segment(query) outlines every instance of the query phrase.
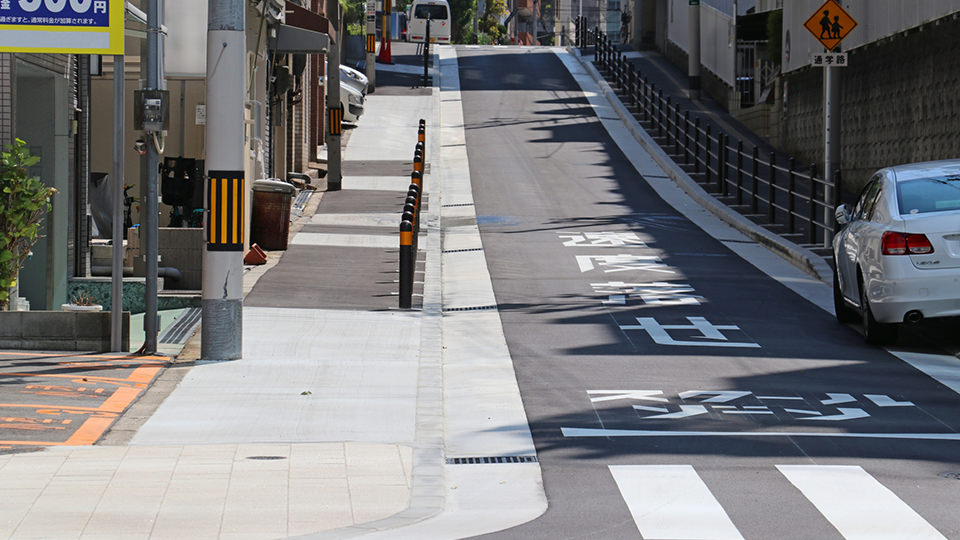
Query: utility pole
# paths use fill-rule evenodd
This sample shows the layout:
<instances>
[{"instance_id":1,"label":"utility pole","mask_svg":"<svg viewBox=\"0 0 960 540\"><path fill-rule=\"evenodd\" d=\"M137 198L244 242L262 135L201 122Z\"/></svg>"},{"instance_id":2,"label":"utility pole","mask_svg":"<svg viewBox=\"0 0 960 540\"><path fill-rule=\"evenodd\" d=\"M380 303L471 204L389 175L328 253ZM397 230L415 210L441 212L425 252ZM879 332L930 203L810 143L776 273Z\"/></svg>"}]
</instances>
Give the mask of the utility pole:
<instances>
[{"instance_id":1,"label":"utility pole","mask_svg":"<svg viewBox=\"0 0 960 540\"><path fill-rule=\"evenodd\" d=\"M342 34L340 26L339 4L338 0L326 0L326 13L330 26L336 29L336 42L331 44L327 57L327 107L329 112L327 140L327 191L340 191L342 184L341 141L343 112L340 101L340 48L342 41Z\"/></svg>"},{"instance_id":2,"label":"utility pole","mask_svg":"<svg viewBox=\"0 0 960 540\"><path fill-rule=\"evenodd\" d=\"M376 13L376 0L366 0L366 7L365 21L366 27L366 58L365 69L368 80L368 92L375 92L376 58L376 37L375 33Z\"/></svg>"},{"instance_id":3,"label":"utility pole","mask_svg":"<svg viewBox=\"0 0 960 540\"><path fill-rule=\"evenodd\" d=\"M114 55L113 69L114 85L114 138L112 182L113 201L112 208L112 235L111 314L111 352L122 352L123 244L123 228L124 223L123 208L124 166L124 146L125 63L124 54Z\"/></svg>"},{"instance_id":4,"label":"utility pole","mask_svg":"<svg viewBox=\"0 0 960 540\"><path fill-rule=\"evenodd\" d=\"M700 28L700 9L699 0L689 0L688 9L688 85L691 99L698 99L700 96L700 65L701 61L700 56L701 43Z\"/></svg>"},{"instance_id":5,"label":"utility pole","mask_svg":"<svg viewBox=\"0 0 960 540\"><path fill-rule=\"evenodd\" d=\"M144 240L145 266L145 308L144 321L145 341L142 353L147 354L157 353L158 327L158 243L159 228L157 190L159 163L159 141L162 137L161 130L145 130L146 146L146 166L144 178L145 195L142 203L143 215L140 233ZM159 77L159 0L147 0L147 31L146 84L145 91L160 90Z\"/></svg>"},{"instance_id":6,"label":"utility pole","mask_svg":"<svg viewBox=\"0 0 960 540\"><path fill-rule=\"evenodd\" d=\"M205 189L207 210L205 222L206 245L203 255L203 271L201 357L207 360L231 360L242 358L242 287L244 234L242 228L245 216L244 155L244 134L245 44L245 0L208 0L207 61L207 78L206 101L207 110L206 149L207 185Z\"/></svg>"}]
</instances>

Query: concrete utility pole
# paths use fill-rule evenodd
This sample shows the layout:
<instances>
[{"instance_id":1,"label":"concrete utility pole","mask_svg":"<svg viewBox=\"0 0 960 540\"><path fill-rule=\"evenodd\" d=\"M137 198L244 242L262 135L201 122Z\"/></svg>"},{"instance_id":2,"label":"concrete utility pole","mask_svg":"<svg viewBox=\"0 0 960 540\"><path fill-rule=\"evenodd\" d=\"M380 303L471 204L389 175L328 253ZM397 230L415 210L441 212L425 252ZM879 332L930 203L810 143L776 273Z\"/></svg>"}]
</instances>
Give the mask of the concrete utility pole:
<instances>
[{"instance_id":1,"label":"concrete utility pole","mask_svg":"<svg viewBox=\"0 0 960 540\"><path fill-rule=\"evenodd\" d=\"M701 45L700 24L700 9L699 0L689 0L688 9L688 85L691 99L698 99L700 96L700 65L701 61L700 54Z\"/></svg>"},{"instance_id":2,"label":"concrete utility pole","mask_svg":"<svg viewBox=\"0 0 960 540\"><path fill-rule=\"evenodd\" d=\"M113 248L112 252L111 297L111 352L122 352L123 246L124 233L123 198L124 176L124 151L125 73L125 62L124 55L114 55L114 138L112 182L113 201L112 208L112 238Z\"/></svg>"},{"instance_id":3,"label":"concrete utility pole","mask_svg":"<svg viewBox=\"0 0 960 540\"><path fill-rule=\"evenodd\" d=\"M375 92L376 60L376 51L375 46L376 0L367 0L366 5L366 13L365 17L366 25L366 37L367 41L366 46L366 57L365 70L368 81L368 92Z\"/></svg>"},{"instance_id":4,"label":"concrete utility pole","mask_svg":"<svg viewBox=\"0 0 960 540\"><path fill-rule=\"evenodd\" d=\"M245 28L245 0L208 0L207 61L207 86L206 90L207 118L206 141L207 194L206 247L203 257L201 358L209 360L229 360L242 358L242 303L243 243L242 224L244 220L244 150Z\"/></svg>"},{"instance_id":5,"label":"concrete utility pole","mask_svg":"<svg viewBox=\"0 0 960 540\"><path fill-rule=\"evenodd\" d=\"M159 151L155 144L161 136L158 132L146 132L146 144L145 199L142 207L144 211L140 232L144 242L145 264L145 307L144 322L145 340L143 354L153 354L157 353L158 327L158 242L159 214L157 189L159 162ZM159 75L159 0L147 0L147 27L146 90L160 90Z\"/></svg>"},{"instance_id":6,"label":"concrete utility pole","mask_svg":"<svg viewBox=\"0 0 960 540\"><path fill-rule=\"evenodd\" d=\"M343 117L340 100L340 48L342 41L338 0L326 0L326 13L330 26L336 29L336 43L332 43L327 58L328 62L327 67L327 106L330 111L340 111L342 114L330 114L328 120L327 149L327 191L339 191L342 185L341 140L342 127L340 123Z\"/></svg>"}]
</instances>

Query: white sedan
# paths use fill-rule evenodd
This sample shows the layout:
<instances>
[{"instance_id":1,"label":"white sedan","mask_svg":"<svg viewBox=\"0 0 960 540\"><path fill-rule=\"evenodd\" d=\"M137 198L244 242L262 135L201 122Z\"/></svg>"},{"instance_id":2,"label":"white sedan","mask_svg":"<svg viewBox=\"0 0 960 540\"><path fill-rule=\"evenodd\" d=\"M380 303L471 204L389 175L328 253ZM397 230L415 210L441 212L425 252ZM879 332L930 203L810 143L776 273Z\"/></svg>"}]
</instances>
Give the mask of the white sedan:
<instances>
[{"instance_id":1,"label":"white sedan","mask_svg":"<svg viewBox=\"0 0 960 540\"><path fill-rule=\"evenodd\" d=\"M840 228L833 241L835 267L834 282L834 304L837 317L842 322L861 321L867 341L874 344L886 344L895 340L900 322L915 323L925 318L960 316L960 159L903 165L882 169L874 174L863 189L855 206L840 205L835 214Z\"/></svg>"}]
</instances>

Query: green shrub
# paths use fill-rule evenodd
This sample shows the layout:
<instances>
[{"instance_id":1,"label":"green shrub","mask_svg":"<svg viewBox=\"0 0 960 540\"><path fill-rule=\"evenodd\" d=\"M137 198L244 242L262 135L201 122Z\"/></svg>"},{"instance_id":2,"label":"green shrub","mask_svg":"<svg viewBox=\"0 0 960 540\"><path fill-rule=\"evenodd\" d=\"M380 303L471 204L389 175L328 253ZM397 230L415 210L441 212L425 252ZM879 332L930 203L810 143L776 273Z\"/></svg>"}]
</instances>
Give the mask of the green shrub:
<instances>
[{"instance_id":1,"label":"green shrub","mask_svg":"<svg viewBox=\"0 0 960 540\"><path fill-rule=\"evenodd\" d=\"M0 156L0 310L6 310L10 301L10 289L17 285L17 278L33 246L40 237L40 228L44 216L51 208L50 200L57 190L45 185L36 177L29 174L28 168L39 162L39 157L31 155L24 141L17 138Z\"/></svg>"}]
</instances>

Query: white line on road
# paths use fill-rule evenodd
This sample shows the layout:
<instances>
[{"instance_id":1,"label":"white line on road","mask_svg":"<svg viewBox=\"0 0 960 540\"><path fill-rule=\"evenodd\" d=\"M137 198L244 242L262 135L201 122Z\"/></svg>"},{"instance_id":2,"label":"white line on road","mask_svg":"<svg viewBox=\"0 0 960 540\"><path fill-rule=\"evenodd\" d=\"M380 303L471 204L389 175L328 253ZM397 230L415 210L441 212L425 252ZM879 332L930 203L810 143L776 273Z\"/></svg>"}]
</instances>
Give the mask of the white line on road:
<instances>
[{"instance_id":1,"label":"white line on road","mask_svg":"<svg viewBox=\"0 0 960 540\"><path fill-rule=\"evenodd\" d=\"M847 540L895 540L909 538L913 540L946 540L943 536L903 501L859 466L776 465L779 471L826 517Z\"/></svg>"},{"instance_id":2,"label":"white line on road","mask_svg":"<svg viewBox=\"0 0 960 540\"><path fill-rule=\"evenodd\" d=\"M885 439L925 440L960 441L960 433L863 433L841 432L795 432L721 431L678 431L656 430L629 430L561 427L562 436L573 438L578 437L821 437Z\"/></svg>"},{"instance_id":3,"label":"white line on road","mask_svg":"<svg viewBox=\"0 0 960 540\"><path fill-rule=\"evenodd\" d=\"M743 538L722 507L691 465L631 465L625 466L608 466L642 536L647 540L685 539L692 540L739 540Z\"/></svg>"}]
</instances>

